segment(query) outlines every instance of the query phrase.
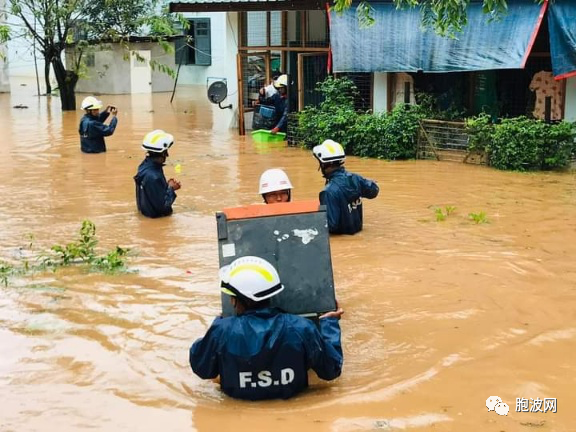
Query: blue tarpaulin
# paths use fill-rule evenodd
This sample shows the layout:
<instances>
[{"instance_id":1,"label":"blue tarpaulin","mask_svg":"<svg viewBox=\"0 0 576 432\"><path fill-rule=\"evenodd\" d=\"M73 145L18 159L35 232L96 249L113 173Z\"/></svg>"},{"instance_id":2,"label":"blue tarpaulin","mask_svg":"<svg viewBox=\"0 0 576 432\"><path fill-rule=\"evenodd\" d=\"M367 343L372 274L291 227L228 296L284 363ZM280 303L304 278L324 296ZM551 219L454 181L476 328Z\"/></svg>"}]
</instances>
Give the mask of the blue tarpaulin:
<instances>
[{"instance_id":1,"label":"blue tarpaulin","mask_svg":"<svg viewBox=\"0 0 576 432\"><path fill-rule=\"evenodd\" d=\"M433 29L422 29L420 9L397 10L392 3L373 2L375 24L369 28L361 29L353 6L341 15L330 11L330 35L334 72L444 72L523 68L543 17L546 6L539 5L532 0L509 0L507 13L498 21L489 22L489 16L482 12L482 3L471 3L468 10L468 23L456 38L442 37L435 34ZM576 21L572 20L573 29Z\"/></svg>"},{"instance_id":2,"label":"blue tarpaulin","mask_svg":"<svg viewBox=\"0 0 576 432\"><path fill-rule=\"evenodd\" d=\"M549 7L548 18L550 37L550 47L553 69L553 73L556 79L561 79L576 75L576 0L558 0L551 3Z\"/></svg>"}]
</instances>

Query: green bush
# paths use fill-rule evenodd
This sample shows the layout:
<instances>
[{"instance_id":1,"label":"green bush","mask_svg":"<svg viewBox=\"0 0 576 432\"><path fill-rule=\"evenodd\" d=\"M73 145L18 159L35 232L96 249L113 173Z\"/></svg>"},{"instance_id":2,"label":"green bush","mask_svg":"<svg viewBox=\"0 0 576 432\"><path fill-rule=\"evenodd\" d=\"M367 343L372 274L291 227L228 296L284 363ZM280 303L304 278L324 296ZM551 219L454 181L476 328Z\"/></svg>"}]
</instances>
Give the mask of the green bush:
<instances>
[{"instance_id":1,"label":"green bush","mask_svg":"<svg viewBox=\"0 0 576 432\"><path fill-rule=\"evenodd\" d=\"M569 165L572 155L576 149L576 124L563 121L557 124L546 125L547 133L544 138L542 150L542 169L547 169L562 168Z\"/></svg>"},{"instance_id":2,"label":"green bush","mask_svg":"<svg viewBox=\"0 0 576 432\"><path fill-rule=\"evenodd\" d=\"M491 120L491 116L483 112L476 117L466 118L466 127L469 138L468 146L468 150L471 151L486 152L487 148L490 144L492 140L492 136L494 133L494 126Z\"/></svg>"},{"instance_id":3,"label":"green bush","mask_svg":"<svg viewBox=\"0 0 576 432\"><path fill-rule=\"evenodd\" d=\"M435 101L430 95L418 94L419 105L406 107L401 104L388 113L376 114L355 111L354 99L358 92L353 82L347 78L329 78L318 84L317 89L323 94L324 100L318 107L308 107L296 114L295 140L301 145L309 149L327 139L332 139L342 144L347 154L391 160L415 158L417 153L417 136L420 120L427 118L444 118L434 111ZM511 170L555 169L567 167L575 150L576 124L565 122L550 124L524 117L505 119L495 125L487 113L465 120L469 137L469 150L486 153L490 165L498 169Z\"/></svg>"},{"instance_id":4,"label":"green bush","mask_svg":"<svg viewBox=\"0 0 576 432\"><path fill-rule=\"evenodd\" d=\"M343 145L347 154L360 156L394 160L412 158L416 156L416 139L420 119L424 117L423 110L417 106L412 106L408 109L401 105L396 107L391 113L375 114L368 112L357 112L354 107L354 97L357 93L357 89L352 81L347 78L336 79L329 77L323 82L318 84L317 89L324 95L324 100L319 107L307 107L298 114L298 125L296 129L297 141L304 147L311 148L326 139L332 139Z\"/></svg>"},{"instance_id":5,"label":"green bush","mask_svg":"<svg viewBox=\"0 0 576 432\"><path fill-rule=\"evenodd\" d=\"M548 124L542 121L530 119L523 116L510 119L503 119L501 123L491 126L486 123L484 117L476 122L477 128L471 132L470 140L474 148L482 149L487 152L491 166L499 169L524 171L529 170L543 170L565 168L569 163L574 146L575 132L574 125L567 122Z\"/></svg>"},{"instance_id":6,"label":"green bush","mask_svg":"<svg viewBox=\"0 0 576 432\"><path fill-rule=\"evenodd\" d=\"M498 169L523 171L528 170L545 170L563 168L568 166L572 155L575 149L576 129L574 123L564 122L548 124L540 120L534 120L523 116L509 119L504 119L498 124L493 124L486 113L466 120L469 137L469 150L487 153L490 165Z\"/></svg>"}]
</instances>

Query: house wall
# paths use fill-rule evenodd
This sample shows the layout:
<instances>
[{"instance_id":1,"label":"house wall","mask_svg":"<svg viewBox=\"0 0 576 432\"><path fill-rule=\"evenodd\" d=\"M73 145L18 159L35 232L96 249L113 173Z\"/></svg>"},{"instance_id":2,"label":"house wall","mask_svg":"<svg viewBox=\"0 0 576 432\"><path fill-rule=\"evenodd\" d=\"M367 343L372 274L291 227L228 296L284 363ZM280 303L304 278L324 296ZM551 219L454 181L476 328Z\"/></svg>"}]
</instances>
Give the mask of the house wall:
<instances>
[{"instance_id":1,"label":"house wall","mask_svg":"<svg viewBox=\"0 0 576 432\"><path fill-rule=\"evenodd\" d=\"M572 77L567 79L566 85L565 106L565 120L569 121L574 122L576 121L576 77Z\"/></svg>"},{"instance_id":2,"label":"house wall","mask_svg":"<svg viewBox=\"0 0 576 432\"><path fill-rule=\"evenodd\" d=\"M183 14L187 18L210 18L211 32L211 50L212 62L211 66L187 65L182 65L180 71L177 85L200 85L204 94L211 83L217 80L225 79L228 87L228 98L222 102L223 107L231 103L234 109L220 109L216 104L213 111L214 123L232 128L238 128L238 89L237 60L239 34L238 29L238 13L232 12L220 12L216 13L193 13Z\"/></svg>"},{"instance_id":3,"label":"house wall","mask_svg":"<svg viewBox=\"0 0 576 432\"><path fill-rule=\"evenodd\" d=\"M174 86L174 78L167 74L158 70L152 70L152 92L165 92L172 91ZM177 67L175 63L175 57L173 52L166 53L163 48L156 43L147 44L148 48L139 48L142 49L151 49L151 58L171 68L176 71Z\"/></svg>"},{"instance_id":4,"label":"house wall","mask_svg":"<svg viewBox=\"0 0 576 432\"><path fill-rule=\"evenodd\" d=\"M206 81L208 77L216 77L227 78L228 82L236 79L236 64L235 55L237 52L237 42L238 38L237 23L237 13L215 12L217 13L185 13L184 18L209 18L211 29L211 65L207 66L193 65L182 65L178 81L178 84L191 85L191 84L206 85ZM230 52L234 53L234 59L233 64L229 62Z\"/></svg>"},{"instance_id":5,"label":"house wall","mask_svg":"<svg viewBox=\"0 0 576 432\"><path fill-rule=\"evenodd\" d=\"M89 67L86 77L81 78L78 82L76 89L77 93L96 93L119 94L127 94L131 93L131 83L130 62L123 59L124 51L119 45L113 45L112 49L94 52L94 67ZM164 64L175 70L175 62L173 53L165 53L161 46L154 42L132 43L130 48L136 50L150 50L152 59ZM167 74L155 69L152 73L152 92L163 92L172 91L174 84L174 79ZM72 62L73 58L70 50L68 57Z\"/></svg>"},{"instance_id":6,"label":"house wall","mask_svg":"<svg viewBox=\"0 0 576 432\"><path fill-rule=\"evenodd\" d=\"M380 112L386 112L388 108L388 73L377 72L373 74L373 112L377 113Z\"/></svg>"},{"instance_id":7,"label":"house wall","mask_svg":"<svg viewBox=\"0 0 576 432\"><path fill-rule=\"evenodd\" d=\"M130 62L123 60L123 52L117 45L111 49L94 52L94 67L88 67L86 76L81 77L77 84L76 89L76 93L90 93L119 94L130 93ZM73 60L72 52L68 51L67 59ZM69 69L70 64L66 65Z\"/></svg>"}]
</instances>

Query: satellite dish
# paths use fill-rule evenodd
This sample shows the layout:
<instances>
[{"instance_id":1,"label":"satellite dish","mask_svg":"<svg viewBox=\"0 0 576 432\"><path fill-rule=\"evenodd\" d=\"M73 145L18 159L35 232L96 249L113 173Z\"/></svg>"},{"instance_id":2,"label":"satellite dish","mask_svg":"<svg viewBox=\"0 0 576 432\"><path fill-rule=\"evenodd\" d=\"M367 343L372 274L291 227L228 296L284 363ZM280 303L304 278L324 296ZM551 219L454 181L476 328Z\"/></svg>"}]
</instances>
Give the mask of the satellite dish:
<instances>
[{"instance_id":1,"label":"satellite dish","mask_svg":"<svg viewBox=\"0 0 576 432\"><path fill-rule=\"evenodd\" d=\"M232 108L232 104L225 107L221 106L221 102L226 99L227 95L227 86L225 82L221 81L214 81L209 87L207 91L207 95L210 102L214 104L218 104L221 109Z\"/></svg>"}]
</instances>

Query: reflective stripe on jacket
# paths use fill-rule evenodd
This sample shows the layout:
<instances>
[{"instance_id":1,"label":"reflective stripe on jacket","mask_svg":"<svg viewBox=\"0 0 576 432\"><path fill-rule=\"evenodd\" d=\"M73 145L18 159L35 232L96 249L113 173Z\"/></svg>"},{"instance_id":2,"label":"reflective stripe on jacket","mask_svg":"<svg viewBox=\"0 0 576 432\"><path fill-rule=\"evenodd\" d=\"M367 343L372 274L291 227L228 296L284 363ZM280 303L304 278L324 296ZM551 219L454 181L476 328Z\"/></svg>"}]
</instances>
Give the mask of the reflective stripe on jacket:
<instances>
[{"instance_id":1,"label":"reflective stripe on jacket","mask_svg":"<svg viewBox=\"0 0 576 432\"><path fill-rule=\"evenodd\" d=\"M320 203L326 206L329 232L337 234L354 234L362 230L363 224L363 219L362 198L374 199L379 193L379 187L374 181L366 179L356 174L348 172L343 168L340 168L328 175L326 188L319 195Z\"/></svg>"},{"instance_id":2,"label":"reflective stripe on jacket","mask_svg":"<svg viewBox=\"0 0 576 432\"><path fill-rule=\"evenodd\" d=\"M113 117L108 126L103 123L109 115L109 113L105 111L96 116L93 116L87 113L82 117L79 127L79 131L81 142L81 150L85 153L100 153L106 151L106 147L104 137L109 136L113 134L117 125L117 117Z\"/></svg>"},{"instance_id":3,"label":"reflective stripe on jacket","mask_svg":"<svg viewBox=\"0 0 576 432\"><path fill-rule=\"evenodd\" d=\"M282 398L290 398L308 386L308 369L314 370L320 379L331 380L340 376L343 361L339 322L334 318L320 319L318 328L312 321L296 315L288 314L274 308L246 311L240 316L216 318L205 336L194 343L190 349L189 361L193 371L204 380L220 376L221 389L231 397L252 400Z\"/></svg>"},{"instance_id":4,"label":"reflective stripe on jacket","mask_svg":"<svg viewBox=\"0 0 576 432\"><path fill-rule=\"evenodd\" d=\"M134 177L137 208L143 215L152 218L167 216L171 215L173 211L172 206L177 196L174 190L167 183L163 170L163 164L158 163L147 157L139 166L137 175Z\"/></svg>"}]
</instances>

